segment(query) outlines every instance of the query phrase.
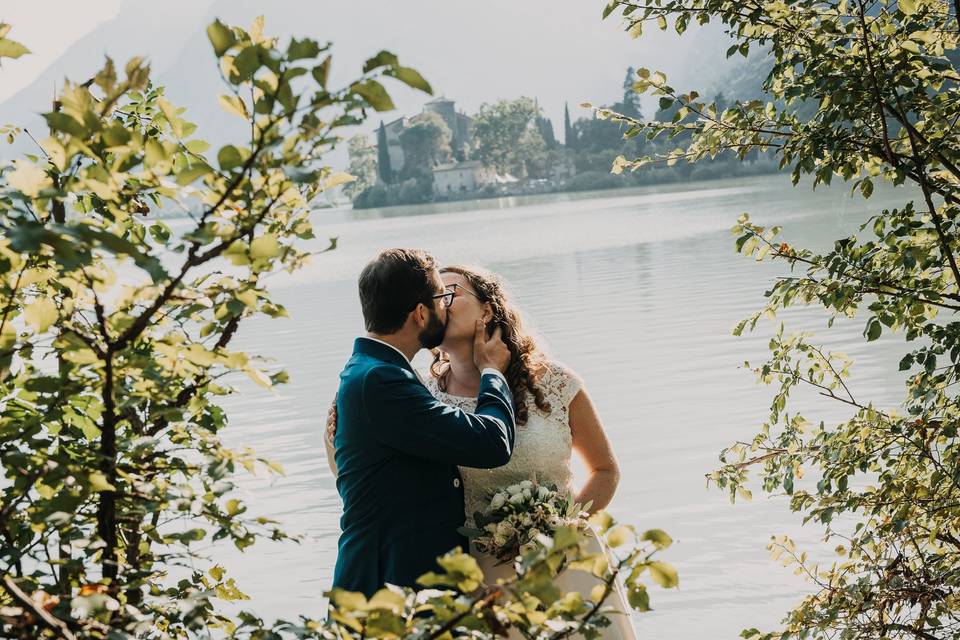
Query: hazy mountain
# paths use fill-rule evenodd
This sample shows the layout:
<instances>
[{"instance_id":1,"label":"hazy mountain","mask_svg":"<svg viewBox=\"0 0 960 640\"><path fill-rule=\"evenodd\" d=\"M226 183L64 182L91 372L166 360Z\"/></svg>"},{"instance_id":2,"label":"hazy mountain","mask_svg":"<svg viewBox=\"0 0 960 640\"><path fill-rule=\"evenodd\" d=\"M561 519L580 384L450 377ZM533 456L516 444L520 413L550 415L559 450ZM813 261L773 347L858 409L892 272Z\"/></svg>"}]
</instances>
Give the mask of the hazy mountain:
<instances>
[{"instance_id":1,"label":"hazy mountain","mask_svg":"<svg viewBox=\"0 0 960 640\"><path fill-rule=\"evenodd\" d=\"M534 96L557 127L562 121L563 103L569 101L573 118L588 114L575 106L584 100L598 104L612 103L622 96L623 73L627 66L644 66L665 71L674 86L693 88L707 83L727 64L722 57L728 43L717 27L694 29L682 38L654 31L636 41L621 31L616 20L600 21L603 2L586 0L489 0L482 5L423 0L374 0L364 3L276 0L268 4L254 0L170 0L160 9L132 0L128 0L115 18L104 23L76 43L30 85L0 105L0 122L32 126L42 138L46 128L35 114L47 108L55 87L61 86L63 78L86 79L102 64L103 55L108 52L119 64L133 55L147 55L153 65L155 81L165 85L170 101L188 108L188 117L200 124L201 136L215 144L243 136L244 130L219 110L216 99L222 88L204 28L216 16L229 23L249 25L257 14L266 13L266 31L285 40L294 35L334 41L333 82L345 82L357 75L364 59L384 48L397 53L402 63L419 69L436 90L456 100L460 109L473 113L481 103L525 95ZM397 113L375 114L365 129L371 132L381 117L389 121L403 113L416 114L429 96L392 84ZM20 142L15 153L30 149ZM339 165L342 152L330 159Z\"/></svg>"}]
</instances>

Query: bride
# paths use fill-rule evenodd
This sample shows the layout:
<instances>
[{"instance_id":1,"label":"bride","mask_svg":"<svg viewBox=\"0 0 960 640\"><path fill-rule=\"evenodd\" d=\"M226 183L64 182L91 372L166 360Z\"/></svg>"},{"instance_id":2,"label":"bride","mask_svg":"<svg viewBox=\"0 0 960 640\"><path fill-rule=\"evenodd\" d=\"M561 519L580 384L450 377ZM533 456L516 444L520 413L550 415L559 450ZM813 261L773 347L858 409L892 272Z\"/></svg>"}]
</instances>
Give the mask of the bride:
<instances>
[{"instance_id":1,"label":"bride","mask_svg":"<svg viewBox=\"0 0 960 640\"><path fill-rule=\"evenodd\" d=\"M477 318L492 328L499 326L512 357L505 375L512 391L517 427L513 454L509 463L494 469L459 468L463 479L466 525L474 527L474 513L484 509L492 492L527 479L556 486L580 504L591 503L591 512L608 506L619 481L619 467L598 415L582 381L574 372L548 359L531 336L524 332L521 316L509 300L499 276L477 268L449 266L439 270L446 289L454 293L443 343L433 351L434 357L425 385L441 401L469 412L474 411L481 373L473 363L473 342ZM617 587L605 603L611 623L600 636L606 639L636 639L636 634L630 619L630 610L622 587ZM558 577L556 586L565 591L580 591L586 598L599 579L583 571L564 571ZM475 556L489 584L512 576L512 563L498 564L498 560L471 547L471 554ZM573 487L571 459L575 451L588 469L587 479L578 490ZM335 476L331 436L337 427L334 414L328 422L328 461ZM593 535L590 552L600 551L601 541Z\"/></svg>"}]
</instances>

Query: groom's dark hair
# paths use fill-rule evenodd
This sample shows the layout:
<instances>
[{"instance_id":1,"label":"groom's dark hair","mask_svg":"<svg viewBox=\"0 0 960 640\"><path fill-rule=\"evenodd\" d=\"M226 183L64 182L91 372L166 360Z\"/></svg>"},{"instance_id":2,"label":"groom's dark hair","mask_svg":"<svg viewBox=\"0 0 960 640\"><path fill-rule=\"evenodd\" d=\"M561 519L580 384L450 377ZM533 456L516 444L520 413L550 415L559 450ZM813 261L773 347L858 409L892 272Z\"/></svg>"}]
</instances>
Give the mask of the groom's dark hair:
<instances>
[{"instance_id":1,"label":"groom's dark hair","mask_svg":"<svg viewBox=\"0 0 960 640\"><path fill-rule=\"evenodd\" d=\"M365 266L359 277L359 294L366 330L377 334L392 334L401 329L409 313L421 302L430 307L435 286L430 275L436 267L436 262L431 255L421 250L397 248L384 251Z\"/></svg>"}]
</instances>

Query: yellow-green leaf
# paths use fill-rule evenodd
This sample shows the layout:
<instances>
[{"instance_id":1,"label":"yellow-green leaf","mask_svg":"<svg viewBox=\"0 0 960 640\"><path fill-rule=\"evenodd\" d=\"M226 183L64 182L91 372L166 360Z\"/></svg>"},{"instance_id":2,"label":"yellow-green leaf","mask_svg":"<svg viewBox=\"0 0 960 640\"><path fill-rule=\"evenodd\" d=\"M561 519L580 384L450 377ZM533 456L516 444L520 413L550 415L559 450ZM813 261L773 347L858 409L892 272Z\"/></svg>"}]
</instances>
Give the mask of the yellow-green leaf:
<instances>
[{"instance_id":1,"label":"yellow-green leaf","mask_svg":"<svg viewBox=\"0 0 960 640\"><path fill-rule=\"evenodd\" d=\"M116 489L113 485L109 483L104 475L99 472L94 472L89 475L88 480L90 487L94 492L115 491Z\"/></svg>"},{"instance_id":2,"label":"yellow-green leaf","mask_svg":"<svg viewBox=\"0 0 960 640\"><path fill-rule=\"evenodd\" d=\"M0 58L7 58L16 59L30 52L30 50L22 44L13 40L0 37Z\"/></svg>"},{"instance_id":3,"label":"yellow-green leaf","mask_svg":"<svg viewBox=\"0 0 960 640\"><path fill-rule=\"evenodd\" d=\"M350 174L345 172L339 172L334 174L325 180L321 189L326 190L335 187L339 185L355 181L357 179Z\"/></svg>"},{"instance_id":4,"label":"yellow-green leaf","mask_svg":"<svg viewBox=\"0 0 960 640\"><path fill-rule=\"evenodd\" d=\"M646 531L642 534L641 539L652 542L658 549L664 549L670 546L674 540L665 532L659 529L651 529Z\"/></svg>"},{"instance_id":5,"label":"yellow-green leaf","mask_svg":"<svg viewBox=\"0 0 960 640\"><path fill-rule=\"evenodd\" d=\"M177 138L181 138L183 135L183 131L182 122L177 115L176 108L164 98L160 97L157 101L158 106L166 119L170 124L173 132Z\"/></svg>"},{"instance_id":6,"label":"yellow-green leaf","mask_svg":"<svg viewBox=\"0 0 960 640\"><path fill-rule=\"evenodd\" d=\"M607 541L610 546L615 548L628 543L632 537L632 532L628 526L624 525L619 525L610 530L607 536Z\"/></svg>"},{"instance_id":7,"label":"yellow-green leaf","mask_svg":"<svg viewBox=\"0 0 960 640\"><path fill-rule=\"evenodd\" d=\"M50 298L44 298L33 303L27 306L24 311L24 317L27 323L38 333L43 333L55 322L58 316L58 312L55 304Z\"/></svg>"},{"instance_id":8,"label":"yellow-green leaf","mask_svg":"<svg viewBox=\"0 0 960 640\"><path fill-rule=\"evenodd\" d=\"M7 184L27 196L32 198L36 198L41 190L52 186L52 180L42 168L25 160L17 160L15 163L15 170L7 176Z\"/></svg>"},{"instance_id":9,"label":"yellow-green leaf","mask_svg":"<svg viewBox=\"0 0 960 640\"><path fill-rule=\"evenodd\" d=\"M250 243L250 254L253 259L273 258L280 254L281 247L275 234L266 234L256 238Z\"/></svg>"},{"instance_id":10,"label":"yellow-green leaf","mask_svg":"<svg viewBox=\"0 0 960 640\"><path fill-rule=\"evenodd\" d=\"M219 98L219 103L221 107L225 112L235 114L245 119L249 118L245 103L237 96L229 95L221 95Z\"/></svg>"},{"instance_id":11,"label":"yellow-green leaf","mask_svg":"<svg viewBox=\"0 0 960 640\"><path fill-rule=\"evenodd\" d=\"M654 561L649 564L648 569L651 575L652 579L664 588L670 588L677 587L679 583L677 572L672 566L666 563L658 561Z\"/></svg>"}]
</instances>

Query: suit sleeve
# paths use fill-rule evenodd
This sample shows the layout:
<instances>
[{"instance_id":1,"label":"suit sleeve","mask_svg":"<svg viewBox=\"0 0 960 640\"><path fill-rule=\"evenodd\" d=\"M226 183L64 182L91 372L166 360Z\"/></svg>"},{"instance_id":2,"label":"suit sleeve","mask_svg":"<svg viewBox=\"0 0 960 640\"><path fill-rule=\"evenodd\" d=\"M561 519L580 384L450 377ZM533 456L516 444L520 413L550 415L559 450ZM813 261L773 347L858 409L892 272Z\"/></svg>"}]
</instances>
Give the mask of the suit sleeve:
<instances>
[{"instance_id":1,"label":"suit sleeve","mask_svg":"<svg viewBox=\"0 0 960 640\"><path fill-rule=\"evenodd\" d=\"M384 366L368 370L363 382L363 403L369 418L376 426L375 434L384 445L414 456L477 468L493 468L506 464L512 454L515 435L514 411L508 386L502 377L489 374L482 375L476 412L472 414L438 401L410 372L398 367Z\"/></svg>"}]
</instances>

